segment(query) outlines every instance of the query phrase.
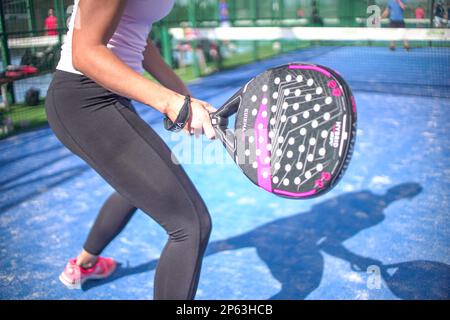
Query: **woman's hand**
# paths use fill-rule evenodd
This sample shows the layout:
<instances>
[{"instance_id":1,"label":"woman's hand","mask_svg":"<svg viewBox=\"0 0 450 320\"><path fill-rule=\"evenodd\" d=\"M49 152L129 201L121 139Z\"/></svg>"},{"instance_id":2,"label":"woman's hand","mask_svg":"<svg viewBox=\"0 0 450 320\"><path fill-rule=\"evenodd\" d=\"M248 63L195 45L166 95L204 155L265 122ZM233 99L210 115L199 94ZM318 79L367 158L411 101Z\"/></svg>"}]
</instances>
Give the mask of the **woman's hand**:
<instances>
[{"instance_id":1,"label":"woman's hand","mask_svg":"<svg viewBox=\"0 0 450 320\"><path fill-rule=\"evenodd\" d=\"M184 129L183 129L186 133L190 134L194 134L198 138L200 134L204 133L208 139L215 139L215 130L213 129L209 114L216 111L216 109L206 102L193 98L191 98L191 115ZM169 107L166 113L170 120L175 121L179 113L184 102L184 96L179 95L175 100Z\"/></svg>"}]
</instances>

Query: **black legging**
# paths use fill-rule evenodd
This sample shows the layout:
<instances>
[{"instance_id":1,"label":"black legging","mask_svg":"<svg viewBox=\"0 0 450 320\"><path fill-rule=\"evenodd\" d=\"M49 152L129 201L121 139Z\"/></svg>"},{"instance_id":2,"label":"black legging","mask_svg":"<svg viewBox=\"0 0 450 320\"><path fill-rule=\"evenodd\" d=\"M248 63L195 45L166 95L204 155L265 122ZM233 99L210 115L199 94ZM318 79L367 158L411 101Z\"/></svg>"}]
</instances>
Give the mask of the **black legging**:
<instances>
[{"instance_id":1,"label":"black legging","mask_svg":"<svg viewBox=\"0 0 450 320\"><path fill-rule=\"evenodd\" d=\"M56 136L68 149L83 159L117 191L110 196L103 206L84 246L87 252L98 255L123 228L138 207L162 226L169 235L167 243L160 257L155 276L154 291L154 299L193 299L197 288L203 255L211 232L211 219L204 202L182 167L173 162L171 151L155 132L136 112L130 101L107 90L85 76L57 70L48 91L46 102L46 111L49 123Z\"/></svg>"}]
</instances>

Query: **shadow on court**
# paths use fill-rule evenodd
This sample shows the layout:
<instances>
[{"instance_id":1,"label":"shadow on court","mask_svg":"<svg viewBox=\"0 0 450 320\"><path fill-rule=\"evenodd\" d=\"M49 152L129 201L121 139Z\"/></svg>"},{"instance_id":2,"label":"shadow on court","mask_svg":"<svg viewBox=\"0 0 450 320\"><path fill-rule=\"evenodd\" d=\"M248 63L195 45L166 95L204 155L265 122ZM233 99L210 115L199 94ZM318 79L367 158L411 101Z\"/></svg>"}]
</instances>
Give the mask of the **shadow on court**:
<instances>
[{"instance_id":1,"label":"shadow on court","mask_svg":"<svg viewBox=\"0 0 450 320\"><path fill-rule=\"evenodd\" d=\"M41 155L50 153L62 149L63 145L56 145L49 148L46 148L31 152L27 153L23 153L19 155L9 158L7 158L0 160L0 166L5 166L9 164L13 163L17 161L22 161L29 158L34 158Z\"/></svg>"},{"instance_id":2,"label":"shadow on court","mask_svg":"<svg viewBox=\"0 0 450 320\"><path fill-rule=\"evenodd\" d=\"M348 262L354 270L365 272L370 266L377 266L381 277L393 293L401 299L450 299L448 287L450 276L450 266L443 263L423 260L411 261L386 266L380 261L359 255L347 249L342 243L361 231L381 223L385 219L384 210L395 201L413 198L423 190L418 183L403 183L391 188L383 195L377 195L367 190L342 195L325 201L313 206L309 212L298 214L268 223L241 235L224 240L210 243L205 255L211 255L223 251L254 247L260 259L265 262L272 274L282 285L282 290L270 299L304 299L319 286L323 275L324 263L323 252ZM84 284L83 291L123 277L152 270L157 266L157 259L131 268L120 265L112 278Z\"/></svg>"},{"instance_id":3,"label":"shadow on court","mask_svg":"<svg viewBox=\"0 0 450 320\"><path fill-rule=\"evenodd\" d=\"M12 195L9 199L2 201L0 208L0 214L42 193L65 182L77 177L90 168L85 165L79 165L70 168L58 171L54 173L37 177L23 182L8 186L5 189L9 191ZM12 192L16 189L22 188L26 190L22 192ZM1 193L4 189L0 188Z\"/></svg>"},{"instance_id":4,"label":"shadow on court","mask_svg":"<svg viewBox=\"0 0 450 320\"><path fill-rule=\"evenodd\" d=\"M8 192L9 196L3 200L0 205L0 214L48 190L74 178L79 176L84 172L90 169L86 164L77 165L50 173L37 176L33 176L35 172L51 165L58 161L61 161L71 157L71 153L60 156L56 156L49 159L47 158L43 161L34 161L32 165L23 166L20 170L15 169L14 174L9 176L0 178L0 192ZM33 157L41 153L46 153L62 148L58 146L27 154L22 158Z\"/></svg>"},{"instance_id":5,"label":"shadow on court","mask_svg":"<svg viewBox=\"0 0 450 320\"><path fill-rule=\"evenodd\" d=\"M48 130L48 125L43 125L42 127L38 128L32 128L30 131L22 133L22 134L9 137L2 141L0 145L0 152L1 152L11 147L11 144L15 141L20 141L20 145L22 146L26 146L26 144L35 142L37 140L43 139L52 135L54 133L50 130ZM6 141L6 143L2 143L5 141Z\"/></svg>"}]
</instances>

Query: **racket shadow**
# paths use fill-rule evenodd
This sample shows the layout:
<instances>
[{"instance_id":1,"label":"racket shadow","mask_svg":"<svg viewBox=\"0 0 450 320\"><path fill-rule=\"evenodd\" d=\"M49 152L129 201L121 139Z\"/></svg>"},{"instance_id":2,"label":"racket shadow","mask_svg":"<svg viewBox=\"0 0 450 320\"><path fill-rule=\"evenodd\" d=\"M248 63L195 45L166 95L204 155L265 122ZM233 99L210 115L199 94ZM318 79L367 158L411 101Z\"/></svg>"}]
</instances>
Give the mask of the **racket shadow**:
<instances>
[{"instance_id":1,"label":"racket shadow","mask_svg":"<svg viewBox=\"0 0 450 320\"><path fill-rule=\"evenodd\" d=\"M323 252L346 261L352 266L358 266L360 270L365 270L372 265L383 266L381 262L371 258L362 256L347 249L343 243L365 229L370 228L382 222L385 218L384 211L389 205L396 201L414 198L422 191L422 187L416 183L402 183L391 188L383 195L377 195L367 190L345 194L319 203L313 206L309 212L305 212L268 223L246 233L235 237L211 243L208 248L206 254L210 255L220 252L250 247L255 248L259 257L267 266L270 270L272 275L281 283L281 290L269 299L304 299L320 285L324 269L324 263ZM396 277L383 272L383 277L393 293L402 299L421 298L426 297L435 299L448 297L448 293L438 289L429 290L430 287L439 287L439 278L435 275L440 273L441 279L450 275L449 266L432 262L418 266L417 262L407 262L399 266L402 268Z\"/></svg>"},{"instance_id":2,"label":"racket shadow","mask_svg":"<svg viewBox=\"0 0 450 320\"><path fill-rule=\"evenodd\" d=\"M389 265L384 265L380 266L382 276L386 284L395 295L404 299L413 300L427 300L450 299L450 265L441 262L422 260L415 260Z\"/></svg>"}]
</instances>

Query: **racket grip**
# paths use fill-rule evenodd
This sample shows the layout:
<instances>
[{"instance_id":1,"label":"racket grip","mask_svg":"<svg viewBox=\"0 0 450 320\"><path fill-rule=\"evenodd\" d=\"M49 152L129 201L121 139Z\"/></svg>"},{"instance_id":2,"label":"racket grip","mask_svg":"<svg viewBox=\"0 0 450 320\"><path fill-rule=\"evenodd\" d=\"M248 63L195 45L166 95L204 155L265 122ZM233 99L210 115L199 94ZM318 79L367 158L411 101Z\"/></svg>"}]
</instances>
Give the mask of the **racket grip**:
<instances>
[{"instance_id":1,"label":"racket grip","mask_svg":"<svg viewBox=\"0 0 450 320\"><path fill-rule=\"evenodd\" d=\"M235 148L235 136L232 130L228 129L228 118L222 117L217 113L219 112L215 112L210 114L211 123L216 133L217 138L221 141L228 152L234 160Z\"/></svg>"},{"instance_id":2,"label":"racket grip","mask_svg":"<svg viewBox=\"0 0 450 320\"><path fill-rule=\"evenodd\" d=\"M228 126L228 118L221 117L221 116L216 113L218 112L212 112L214 113L210 113L211 122L214 128L227 128Z\"/></svg>"},{"instance_id":3,"label":"racket grip","mask_svg":"<svg viewBox=\"0 0 450 320\"><path fill-rule=\"evenodd\" d=\"M222 142L224 146L232 158L235 159L235 152L236 148L235 143L235 135L233 131L228 128L228 122L229 117L236 113L240 106L242 100L239 91L231 97L224 105L215 112L211 113L210 116L213 127L216 131L216 135Z\"/></svg>"}]
</instances>

